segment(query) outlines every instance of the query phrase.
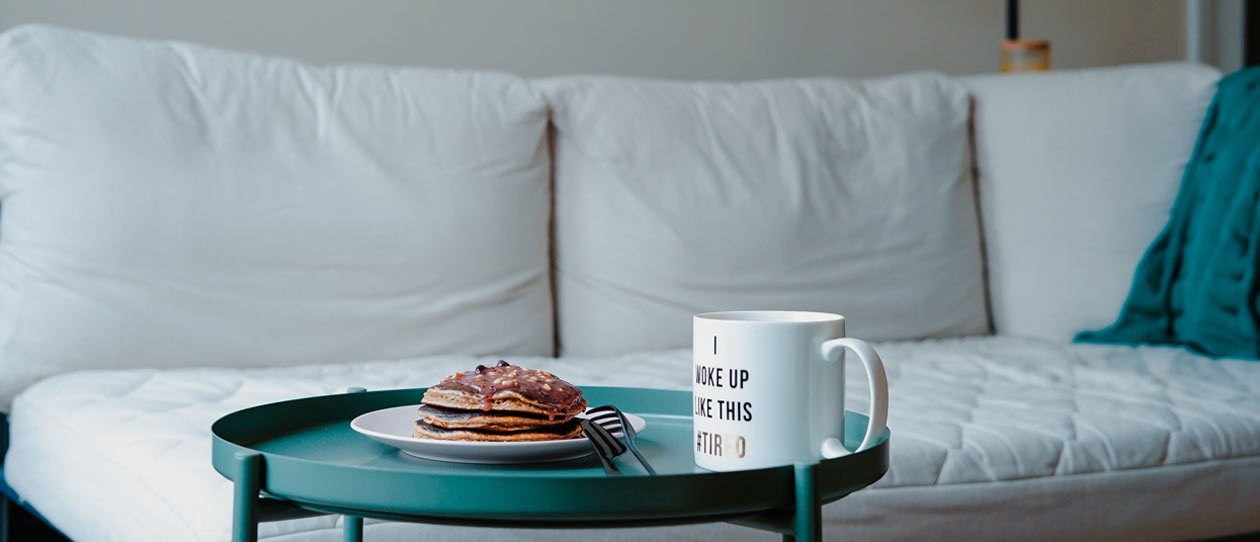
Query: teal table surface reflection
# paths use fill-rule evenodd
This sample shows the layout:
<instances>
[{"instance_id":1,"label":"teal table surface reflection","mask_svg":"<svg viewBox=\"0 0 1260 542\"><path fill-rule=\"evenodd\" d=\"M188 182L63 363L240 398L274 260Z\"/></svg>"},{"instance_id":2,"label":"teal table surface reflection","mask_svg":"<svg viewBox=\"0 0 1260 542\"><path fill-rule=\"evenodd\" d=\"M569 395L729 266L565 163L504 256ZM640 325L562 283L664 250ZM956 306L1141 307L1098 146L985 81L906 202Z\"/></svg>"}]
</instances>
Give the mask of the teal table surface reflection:
<instances>
[{"instance_id":1,"label":"teal table surface reflection","mask_svg":"<svg viewBox=\"0 0 1260 542\"><path fill-rule=\"evenodd\" d=\"M646 526L725 521L778 532L787 540L820 540L820 506L877 481L888 469L888 432L878 445L859 453L814 464L728 472L710 472L694 466L690 392L634 388L584 387L590 405L610 403L643 417L648 423L636 442L659 475L647 475L629 453L617 459L622 476L608 476L594 455L558 462L498 465L455 463L417 458L352 431L349 421L360 414L388 407L419 404L424 388L327 395L274 403L237 411L217 420L213 426L213 467L235 483L234 540L256 540L257 523L325 514L346 514L346 540L362 540L362 517L454 525L571 528ZM867 427L867 417L847 412L845 443L856 447Z\"/></svg>"}]
</instances>

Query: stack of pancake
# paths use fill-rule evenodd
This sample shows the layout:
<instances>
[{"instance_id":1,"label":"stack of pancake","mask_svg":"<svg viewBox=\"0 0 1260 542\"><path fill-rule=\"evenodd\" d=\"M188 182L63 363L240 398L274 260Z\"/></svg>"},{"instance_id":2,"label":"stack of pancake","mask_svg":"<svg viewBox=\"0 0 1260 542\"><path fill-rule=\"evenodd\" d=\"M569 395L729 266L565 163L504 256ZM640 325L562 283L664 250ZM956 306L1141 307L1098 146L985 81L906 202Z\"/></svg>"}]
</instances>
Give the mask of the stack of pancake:
<instances>
[{"instance_id":1,"label":"stack of pancake","mask_svg":"<svg viewBox=\"0 0 1260 542\"><path fill-rule=\"evenodd\" d=\"M516 442L558 440L576 438L582 433L574 416L585 411L587 404L580 389L548 372L523 368L500 361L496 367L479 366L474 370L449 376L425 392L419 412L421 418L415 422L414 437L444 440Z\"/></svg>"}]
</instances>

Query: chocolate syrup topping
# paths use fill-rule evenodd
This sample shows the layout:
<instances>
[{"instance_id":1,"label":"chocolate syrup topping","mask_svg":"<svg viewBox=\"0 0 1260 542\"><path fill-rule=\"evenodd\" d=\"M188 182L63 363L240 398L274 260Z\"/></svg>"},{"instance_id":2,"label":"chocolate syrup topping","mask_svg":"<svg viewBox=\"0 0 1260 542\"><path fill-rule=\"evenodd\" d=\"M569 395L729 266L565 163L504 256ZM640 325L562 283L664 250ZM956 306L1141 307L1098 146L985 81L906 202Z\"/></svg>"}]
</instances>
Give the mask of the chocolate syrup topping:
<instances>
[{"instance_id":1,"label":"chocolate syrup topping","mask_svg":"<svg viewBox=\"0 0 1260 542\"><path fill-rule=\"evenodd\" d=\"M512 390L529 400L545 405L551 418L557 415L567 416L569 409L583 396L580 389L548 372L518 367L501 360L494 368L480 365L473 371L457 373L444 379L438 386L470 391L482 397L482 410L491 411L491 398L500 391Z\"/></svg>"}]
</instances>

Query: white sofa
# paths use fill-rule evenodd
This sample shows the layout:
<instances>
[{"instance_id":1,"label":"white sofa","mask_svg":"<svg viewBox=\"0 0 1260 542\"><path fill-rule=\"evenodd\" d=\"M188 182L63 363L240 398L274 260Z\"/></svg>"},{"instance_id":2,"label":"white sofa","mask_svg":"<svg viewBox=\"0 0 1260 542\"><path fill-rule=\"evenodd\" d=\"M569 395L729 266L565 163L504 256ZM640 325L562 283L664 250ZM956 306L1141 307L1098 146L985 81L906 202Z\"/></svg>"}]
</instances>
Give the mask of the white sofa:
<instances>
[{"instance_id":1,"label":"white sofa","mask_svg":"<svg viewBox=\"0 0 1260 542\"><path fill-rule=\"evenodd\" d=\"M74 540L228 540L232 486L209 465L210 422L245 406L361 386L374 389L429 385L446 374L500 358L553 371L577 384L688 388L690 314L709 310L755 308L830 310L848 315L851 335L877 340L890 381L891 468L880 482L823 509L828 539L1185 539L1260 531L1260 363L1206 358L1173 347L1072 345L1073 332L1110 323L1125 296L1134 266L1166 218L1218 73L1201 65L1169 64L1003 76L951 77L923 72L872 80L818 79L729 84L576 77L531 81L499 73L376 67L313 68L293 61L33 26L0 34L0 404L11 421L4 479L29 506ZM593 532L506 531L368 521L367 540L600 539L755 540L774 536L730 524ZM340 540L339 517L262 524L261 537L273 541ZM853 378L853 407L866 393Z\"/></svg>"}]
</instances>

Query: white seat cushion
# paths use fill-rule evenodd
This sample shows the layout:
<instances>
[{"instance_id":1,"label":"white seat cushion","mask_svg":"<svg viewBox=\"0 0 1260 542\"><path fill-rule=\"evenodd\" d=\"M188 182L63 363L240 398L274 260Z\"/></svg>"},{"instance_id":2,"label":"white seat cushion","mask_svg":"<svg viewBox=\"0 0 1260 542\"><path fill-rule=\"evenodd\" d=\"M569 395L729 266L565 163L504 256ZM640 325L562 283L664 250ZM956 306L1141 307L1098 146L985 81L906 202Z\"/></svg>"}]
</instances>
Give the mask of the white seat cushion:
<instances>
[{"instance_id":1,"label":"white seat cushion","mask_svg":"<svg viewBox=\"0 0 1260 542\"><path fill-rule=\"evenodd\" d=\"M1068 341L1079 331L1104 327L1115 320L1131 284L1138 261L1166 223L1200 126L1220 75L1215 69L1200 65L1175 63L1039 73L991 75L959 78L975 94L975 142L994 331Z\"/></svg>"},{"instance_id":2,"label":"white seat cushion","mask_svg":"<svg viewBox=\"0 0 1260 542\"><path fill-rule=\"evenodd\" d=\"M1174 348L1061 345L1009 336L876 344L885 361L890 384L891 469L881 481L823 509L828 540L1006 539L1053 540L1188 539L1260 530L1260 417L1260 363L1202 358ZM11 418L12 444L4 466L7 479L22 497L77 541L229 540L232 486L209 465L210 423L225 413L255 404L364 386L370 389L429 385L448 374L495 358L442 357L402 361L268 369L119 370L66 374L37 384L18 397ZM563 540L610 539L761 540L768 534L730 526L694 526L655 530L614 530L597 532L509 531L374 522L367 527L368 540ZM672 351L593 359L512 358L518 364L548 369L580 385L650 386L685 389L689 386L690 352ZM335 516L262 525L262 539L278 541L340 540ZM849 378L850 407L866 405L865 379Z\"/></svg>"},{"instance_id":3,"label":"white seat cushion","mask_svg":"<svg viewBox=\"0 0 1260 542\"><path fill-rule=\"evenodd\" d=\"M940 75L926 73L871 80L793 80L738 84L673 82L583 77L554 79L538 83L553 106L556 137L555 210L559 343L565 355L599 355L690 346L691 315L712 310L791 309L837 312L847 316L850 335L871 339L918 338L988 332L977 220L967 152L968 99L963 88Z\"/></svg>"},{"instance_id":4,"label":"white seat cushion","mask_svg":"<svg viewBox=\"0 0 1260 542\"><path fill-rule=\"evenodd\" d=\"M293 61L226 52L186 44L132 40L44 27L19 27L0 36L0 187L3 239L0 248L0 410L7 410L12 395L40 377L82 368L287 365L452 353L552 354L554 341L549 280L547 109L539 93L523 80L503 74L372 67L313 68Z\"/></svg>"}]
</instances>

